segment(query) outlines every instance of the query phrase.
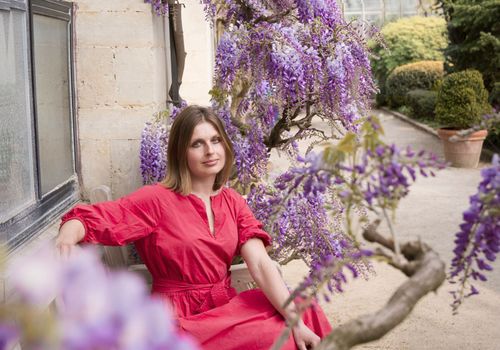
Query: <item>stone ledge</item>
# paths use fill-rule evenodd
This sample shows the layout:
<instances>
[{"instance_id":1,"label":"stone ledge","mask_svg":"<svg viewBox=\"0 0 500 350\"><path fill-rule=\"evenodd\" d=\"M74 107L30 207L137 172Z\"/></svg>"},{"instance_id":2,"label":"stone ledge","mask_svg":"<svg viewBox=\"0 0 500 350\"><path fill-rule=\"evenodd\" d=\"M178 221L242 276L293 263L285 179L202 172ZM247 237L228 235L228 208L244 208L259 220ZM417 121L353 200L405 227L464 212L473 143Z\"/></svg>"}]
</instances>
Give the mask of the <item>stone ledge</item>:
<instances>
[{"instance_id":1,"label":"stone ledge","mask_svg":"<svg viewBox=\"0 0 500 350\"><path fill-rule=\"evenodd\" d=\"M385 107L379 107L379 109L396 117L432 135L436 137L436 138L440 138L439 137L436 130L424 124L418 122L401 113L391 110Z\"/></svg>"},{"instance_id":2,"label":"stone ledge","mask_svg":"<svg viewBox=\"0 0 500 350\"><path fill-rule=\"evenodd\" d=\"M438 134L436 130L424 124L418 122L407 116L403 114L389 109L385 107L379 107L379 109L394 116L399 119L404 121L414 126L419 129L424 131L434 136L439 139ZM483 162L490 163L492 159L495 152L487 148L483 147L481 151L481 156L480 161Z\"/></svg>"}]
</instances>

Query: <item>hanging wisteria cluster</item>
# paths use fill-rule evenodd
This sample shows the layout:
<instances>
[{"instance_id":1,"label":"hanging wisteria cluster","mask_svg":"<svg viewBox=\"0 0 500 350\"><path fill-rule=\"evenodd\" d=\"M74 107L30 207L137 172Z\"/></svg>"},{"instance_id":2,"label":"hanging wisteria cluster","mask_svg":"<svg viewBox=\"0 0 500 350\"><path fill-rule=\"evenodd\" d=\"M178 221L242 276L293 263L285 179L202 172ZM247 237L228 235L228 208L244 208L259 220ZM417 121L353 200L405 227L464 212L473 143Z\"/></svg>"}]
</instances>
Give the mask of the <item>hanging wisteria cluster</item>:
<instances>
[{"instance_id":1,"label":"hanging wisteria cluster","mask_svg":"<svg viewBox=\"0 0 500 350\"><path fill-rule=\"evenodd\" d=\"M167 128L164 121L160 120L156 120L151 122L147 122L142 132L140 148L140 168L143 181L143 184L152 184L161 181L166 175L166 161L168 138Z\"/></svg>"},{"instance_id":2,"label":"hanging wisteria cluster","mask_svg":"<svg viewBox=\"0 0 500 350\"><path fill-rule=\"evenodd\" d=\"M386 145L379 140L378 135L381 129L376 118L370 118L363 126L363 142L357 141L354 134L348 134L336 145L330 145L321 153L309 153L305 158L299 157L298 164L279 176L272 184L254 186L247 197L255 216L264 223L267 230L272 233L275 240L272 255L279 261L287 261L293 258L299 258L307 262L311 269L311 273L304 283L301 291L307 289L315 294L318 290L316 283L325 283L330 291L341 291L346 279L343 273L344 266L353 271L354 276L366 272L368 266L364 258L371 253L362 249L359 238L350 225L353 220L353 208L363 208L380 216L384 210L395 210L398 204L409 192L410 185L416 180L417 176L434 176L436 170L444 168L444 164L433 155L426 152L414 152L409 148L401 150L394 145Z\"/></svg>"},{"instance_id":3,"label":"hanging wisteria cluster","mask_svg":"<svg viewBox=\"0 0 500 350\"><path fill-rule=\"evenodd\" d=\"M179 335L166 306L163 301L151 297L141 277L128 272L108 272L100 260L99 253L88 247L74 254L64 262L56 258L54 252L47 248L34 255L17 260L9 269L10 279L15 297L11 302L0 305L0 349L10 349L20 339L23 343L23 348L34 349L64 349L81 350L104 349L163 350L193 350L197 348L190 340ZM55 295L57 307L54 312L46 312L47 304Z\"/></svg>"},{"instance_id":4,"label":"hanging wisteria cluster","mask_svg":"<svg viewBox=\"0 0 500 350\"><path fill-rule=\"evenodd\" d=\"M236 128L227 127L234 142L240 184L245 187L262 177L261 170L266 168L268 160L265 151L273 148L290 149L293 140L312 136L311 120L314 116L324 119L340 130L356 131L363 116L369 106L369 100L375 89L371 76L371 70L363 38L352 23L346 23L335 0L260 1L203 1L208 16L217 23L222 22L225 28L218 45L216 55L214 84L212 92L214 108L227 116L226 127L230 121ZM290 132L292 127L297 127L296 131ZM247 152L254 148L257 152Z\"/></svg>"},{"instance_id":5,"label":"hanging wisteria cluster","mask_svg":"<svg viewBox=\"0 0 500 350\"><path fill-rule=\"evenodd\" d=\"M452 307L455 312L465 298L479 293L478 289L473 285L474 281L487 281L485 273L492 270L491 262L495 261L500 249L500 160L498 154L493 157L492 166L481 170L482 180L478 187L478 192L470 197L470 208L463 213L463 221L460 225L460 231L456 233L454 255L451 263L450 282L456 285L456 289L452 291L453 299Z\"/></svg>"},{"instance_id":6,"label":"hanging wisteria cluster","mask_svg":"<svg viewBox=\"0 0 500 350\"><path fill-rule=\"evenodd\" d=\"M166 111L158 113L151 121L146 123L141 135L140 152L140 168L143 184L153 184L161 181L166 177L167 163L167 156L168 134L171 125L182 109L187 105L184 100L180 106L173 106L170 114Z\"/></svg>"},{"instance_id":7,"label":"hanging wisteria cluster","mask_svg":"<svg viewBox=\"0 0 500 350\"><path fill-rule=\"evenodd\" d=\"M225 123L228 133L234 144L238 186L243 192L247 192L251 184L262 179L267 168L270 148L279 148L296 156L295 139L327 136L311 128L311 119L316 116L330 122L340 133L344 130L356 131L361 118L367 110L370 98L375 91L364 37L358 33L354 24L345 21L335 0L211 1L202 0L207 18L215 24L223 23L224 31L221 35L216 53L214 85L211 91L213 106ZM143 178L146 183L155 182L163 173L163 168L156 163L156 151L152 145L151 150L144 150ZM145 133L153 139L163 138L161 130L155 136L151 125ZM153 1L156 12L160 13L162 1ZM146 172L150 163L153 168L151 175Z\"/></svg>"}]
</instances>

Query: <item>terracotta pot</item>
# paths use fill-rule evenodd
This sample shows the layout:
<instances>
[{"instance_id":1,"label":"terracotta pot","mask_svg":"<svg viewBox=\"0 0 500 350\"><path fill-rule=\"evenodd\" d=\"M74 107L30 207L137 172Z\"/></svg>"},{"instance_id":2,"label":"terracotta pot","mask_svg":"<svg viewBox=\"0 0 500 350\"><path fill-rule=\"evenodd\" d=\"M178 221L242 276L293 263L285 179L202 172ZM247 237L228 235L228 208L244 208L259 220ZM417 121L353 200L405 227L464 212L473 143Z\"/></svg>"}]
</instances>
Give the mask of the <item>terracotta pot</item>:
<instances>
[{"instance_id":1,"label":"terracotta pot","mask_svg":"<svg viewBox=\"0 0 500 350\"><path fill-rule=\"evenodd\" d=\"M451 137L457 134L461 130L443 129L438 129L438 134L443 142L445 158L453 167L470 168L474 168L478 165L484 139L487 137L487 130L480 130L471 134L467 137L457 137L457 141L448 141Z\"/></svg>"}]
</instances>

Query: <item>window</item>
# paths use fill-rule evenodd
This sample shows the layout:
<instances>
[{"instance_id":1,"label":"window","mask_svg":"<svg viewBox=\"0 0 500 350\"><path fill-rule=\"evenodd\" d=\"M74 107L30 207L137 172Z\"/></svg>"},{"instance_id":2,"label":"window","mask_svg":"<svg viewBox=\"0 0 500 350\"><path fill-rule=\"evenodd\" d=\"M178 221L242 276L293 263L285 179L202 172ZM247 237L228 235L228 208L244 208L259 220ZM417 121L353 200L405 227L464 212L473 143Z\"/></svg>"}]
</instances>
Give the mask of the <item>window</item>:
<instances>
[{"instance_id":1,"label":"window","mask_svg":"<svg viewBox=\"0 0 500 350\"><path fill-rule=\"evenodd\" d=\"M78 192L75 162L76 157L74 115L74 93L72 55L72 6L69 2L49 0L0 0L0 240L12 251L57 217L78 199Z\"/></svg>"}]
</instances>

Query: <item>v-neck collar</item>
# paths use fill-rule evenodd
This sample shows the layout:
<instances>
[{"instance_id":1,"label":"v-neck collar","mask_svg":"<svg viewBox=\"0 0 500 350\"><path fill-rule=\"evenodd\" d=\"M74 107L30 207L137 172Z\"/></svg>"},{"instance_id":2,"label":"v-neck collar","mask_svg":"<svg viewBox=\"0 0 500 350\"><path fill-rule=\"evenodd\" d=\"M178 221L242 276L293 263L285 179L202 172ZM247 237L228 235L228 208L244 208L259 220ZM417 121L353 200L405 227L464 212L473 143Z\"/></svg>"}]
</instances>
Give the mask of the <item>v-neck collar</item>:
<instances>
[{"instance_id":1,"label":"v-neck collar","mask_svg":"<svg viewBox=\"0 0 500 350\"><path fill-rule=\"evenodd\" d=\"M223 186L216 194L210 196L211 207L212 213L214 217L214 234L210 230L209 223L207 215L205 203L201 198L194 194L190 194L182 197L187 198L194 208L198 213L203 221L207 232L211 237L216 238L218 237L218 233L221 226L225 219L225 214L219 210L222 193L225 189Z\"/></svg>"}]
</instances>

